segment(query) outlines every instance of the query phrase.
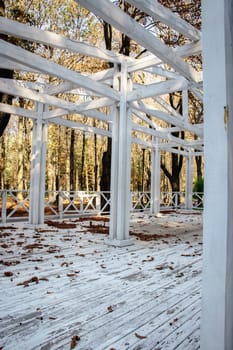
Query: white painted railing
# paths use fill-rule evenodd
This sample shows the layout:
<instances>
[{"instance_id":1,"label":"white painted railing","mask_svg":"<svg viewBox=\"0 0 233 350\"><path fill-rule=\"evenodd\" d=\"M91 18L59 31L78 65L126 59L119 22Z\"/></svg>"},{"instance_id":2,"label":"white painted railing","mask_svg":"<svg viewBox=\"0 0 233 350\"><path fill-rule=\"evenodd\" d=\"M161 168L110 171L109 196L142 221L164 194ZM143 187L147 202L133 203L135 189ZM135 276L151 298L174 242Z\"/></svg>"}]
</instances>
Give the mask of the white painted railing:
<instances>
[{"instance_id":1,"label":"white painted railing","mask_svg":"<svg viewBox=\"0 0 233 350\"><path fill-rule=\"evenodd\" d=\"M46 191L44 201L45 217L61 218L60 219L70 216L92 215L109 214L110 206L110 192L95 192L75 191L71 192L65 191ZM0 222L5 223L14 219L26 219L29 215L29 191L25 190L0 190ZM185 208L185 192L162 192L160 202L161 210L170 209ZM151 206L151 196L150 192L131 192L131 212L144 211L149 211ZM203 193L194 192L192 199L193 209L203 209L203 201L204 197Z\"/></svg>"}]
</instances>

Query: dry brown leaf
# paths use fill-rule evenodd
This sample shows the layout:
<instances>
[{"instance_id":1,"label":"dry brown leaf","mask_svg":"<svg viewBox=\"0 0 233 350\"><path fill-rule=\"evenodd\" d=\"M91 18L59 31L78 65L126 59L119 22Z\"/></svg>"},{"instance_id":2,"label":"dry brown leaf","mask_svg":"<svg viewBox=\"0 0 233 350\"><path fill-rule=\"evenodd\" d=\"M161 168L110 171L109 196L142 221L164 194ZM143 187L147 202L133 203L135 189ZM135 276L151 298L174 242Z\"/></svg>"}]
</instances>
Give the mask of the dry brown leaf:
<instances>
[{"instance_id":1,"label":"dry brown leaf","mask_svg":"<svg viewBox=\"0 0 233 350\"><path fill-rule=\"evenodd\" d=\"M184 273L182 272L180 272L176 274L177 275L175 276L179 278L184 276Z\"/></svg>"},{"instance_id":2,"label":"dry brown leaf","mask_svg":"<svg viewBox=\"0 0 233 350\"><path fill-rule=\"evenodd\" d=\"M9 261L0 260L0 264L2 264L6 266L16 265L20 263L20 261L19 260L15 260Z\"/></svg>"},{"instance_id":3,"label":"dry brown leaf","mask_svg":"<svg viewBox=\"0 0 233 350\"><path fill-rule=\"evenodd\" d=\"M108 312L113 312L113 307L112 306L108 306L107 308Z\"/></svg>"},{"instance_id":4,"label":"dry brown leaf","mask_svg":"<svg viewBox=\"0 0 233 350\"><path fill-rule=\"evenodd\" d=\"M42 277L40 278L39 279L39 280L44 281L48 281L50 280L46 277Z\"/></svg>"},{"instance_id":5,"label":"dry brown leaf","mask_svg":"<svg viewBox=\"0 0 233 350\"><path fill-rule=\"evenodd\" d=\"M76 273L67 273L67 276L70 277L75 277L76 275Z\"/></svg>"},{"instance_id":6,"label":"dry brown leaf","mask_svg":"<svg viewBox=\"0 0 233 350\"><path fill-rule=\"evenodd\" d=\"M154 257L150 256L148 256L147 259L141 261L144 262L150 262L154 260Z\"/></svg>"},{"instance_id":7,"label":"dry brown leaf","mask_svg":"<svg viewBox=\"0 0 233 350\"><path fill-rule=\"evenodd\" d=\"M20 285L27 286L28 286L30 282L31 283L35 282L37 285L39 282L39 281L38 277L35 276L30 279L19 283L18 282L17 286L22 286Z\"/></svg>"},{"instance_id":8,"label":"dry brown leaf","mask_svg":"<svg viewBox=\"0 0 233 350\"><path fill-rule=\"evenodd\" d=\"M35 249L43 249L44 245L43 245L39 243L35 243L33 244L29 244L24 247L24 249L30 249L28 250Z\"/></svg>"},{"instance_id":9,"label":"dry brown leaf","mask_svg":"<svg viewBox=\"0 0 233 350\"><path fill-rule=\"evenodd\" d=\"M5 271L7 272L4 272L4 276L6 277L10 277L13 276L13 272L9 271Z\"/></svg>"},{"instance_id":10,"label":"dry brown leaf","mask_svg":"<svg viewBox=\"0 0 233 350\"><path fill-rule=\"evenodd\" d=\"M137 333L135 333L135 336L139 339L144 339L148 337L146 336L140 335Z\"/></svg>"},{"instance_id":11,"label":"dry brown leaf","mask_svg":"<svg viewBox=\"0 0 233 350\"><path fill-rule=\"evenodd\" d=\"M81 338L77 335L76 335L72 337L70 347L71 350L75 348L77 344L77 341L81 340L79 339Z\"/></svg>"},{"instance_id":12,"label":"dry brown leaf","mask_svg":"<svg viewBox=\"0 0 233 350\"><path fill-rule=\"evenodd\" d=\"M1 247L5 249L9 247L8 245L4 243L5 244L1 244Z\"/></svg>"}]
</instances>

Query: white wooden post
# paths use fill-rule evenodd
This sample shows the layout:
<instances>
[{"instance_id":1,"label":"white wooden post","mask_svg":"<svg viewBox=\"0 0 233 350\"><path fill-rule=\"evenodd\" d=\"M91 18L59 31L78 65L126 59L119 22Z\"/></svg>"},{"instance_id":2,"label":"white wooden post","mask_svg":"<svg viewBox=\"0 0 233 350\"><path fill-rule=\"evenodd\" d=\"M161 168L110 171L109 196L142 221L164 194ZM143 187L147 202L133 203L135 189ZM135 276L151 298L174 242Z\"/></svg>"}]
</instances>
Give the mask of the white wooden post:
<instances>
[{"instance_id":1,"label":"white wooden post","mask_svg":"<svg viewBox=\"0 0 233 350\"><path fill-rule=\"evenodd\" d=\"M203 0L203 28L204 88L205 134L205 185L204 216L204 252L203 275L203 292L201 344L201 350L233 350L233 211L233 121L233 32L233 11L232 0L215 1L209 0Z\"/></svg>"},{"instance_id":2,"label":"white wooden post","mask_svg":"<svg viewBox=\"0 0 233 350\"><path fill-rule=\"evenodd\" d=\"M112 150L111 185L111 190L110 233L109 238L105 243L120 246L132 244L132 240L129 237L129 226L130 204L130 175L131 143L131 118L129 109L127 103L127 92L130 82L128 81L127 64L126 60L123 60L119 72L115 71L114 88L119 88L120 92L120 103L116 106L115 113L113 120L112 135Z\"/></svg>"},{"instance_id":3,"label":"white wooden post","mask_svg":"<svg viewBox=\"0 0 233 350\"><path fill-rule=\"evenodd\" d=\"M160 211L160 166L161 162L160 151L158 144L158 138L156 138L156 146L151 149L151 214L157 215Z\"/></svg>"},{"instance_id":4,"label":"white wooden post","mask_svg":"<svg viewBox=\"0 0 233 350\"><path fill-rule=\"evenodd\" d=\"M32 149L31 171L30 184L30 201L29 220L29 224L36 225L44 223L44 206L45 184L46 158L47 138L47 124L44 124L42 120L42 114L44 110L44 104L38 104L38 119L33 121Z\"/></svg>"},{"instance_id":5,"label":"white wooden post","mask_svg":"<svg viewBox=\"0 0 233 350\"><path fill-rule=\"evenodd\" d=\"M185 121L186 122L188 122L189 111L188 110L188 90L186 89L182 91L182 114Z\"/></svg>"},{"instance_id":6,"label":"white wooden post","mask_svg":"<svg viewBox=\"0 0 233 350\"><path fill-rule=\"evenodd\" d=\"M2 193L2 223L4 223L5 224L7 220L7 190L3 190Z\"/></svg>"},{"instance_id":7,"label":"white wooden post","mask_svg":"<svg viewBox=\"0 0 233 350\"><path fill-rule=\"evenodd\" d=\"M188 209L192 209L192 201L193 183L192 185L193 169L192 158L191 149L186 157L186 175L185 194L185 208Z\"/></svg>"}]
</instances>

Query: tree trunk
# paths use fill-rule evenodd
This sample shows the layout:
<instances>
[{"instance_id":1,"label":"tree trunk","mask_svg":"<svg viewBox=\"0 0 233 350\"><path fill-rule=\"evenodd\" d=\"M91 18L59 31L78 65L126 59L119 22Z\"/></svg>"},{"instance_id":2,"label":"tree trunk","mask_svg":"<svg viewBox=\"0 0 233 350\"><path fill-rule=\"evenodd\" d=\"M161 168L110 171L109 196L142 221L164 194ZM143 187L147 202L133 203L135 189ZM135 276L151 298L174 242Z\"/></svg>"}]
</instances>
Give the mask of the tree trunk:
<instances>
[{"instance_id":1,"label":"tree trunk","mask_svg":"<svg viewBox=\"0 0 233 350\"><path fill-rule=\"evenodd\" d=\"M74 175L75 164L74 153L75 135L75 130L73 129L71 130L70 145L70 191L74 191L75 189L75 179Z\"/></svg>"},{"instance_id":2,"label":"tree trunk","mask_svg":"<svg viewBox=\"0 0 233 350\"><path fill-rule=\"evenodd\" d=\"M23 126L24 122L23 117L19 117L18 120L18 154L17 161L18 159L17 172L17 189L24 189L24 124ZM23 198L22 192L18 192L17 194L17 198L20 200L24 199Z\"/></svg>"},{"instance_id":3,"label":"tree trunk","mask_svg":"<svg viewBox=\"0 0 233 350\"><path fill-rule=\"evenodd\" d=\"M97 136L98 135L94 134L94 184L93 188L95 192L96 191L98 190L98 151L97 140ZM96 126L96 122L94 118L93 123L94 128Z\"/></svg>"},{"instance_id":4,"label":"tree trunk","mask_svg":"<svg viewBox=\"0 0 233 350\"><path fill-rule=\"evenodd\" d=\"M82 148L81 165L81 177L80 182L81 190L84 190L85 184L85 158L86 142L86 137L85 132L83 132L82 143Z\"/></svg>"},{"instance_id":5,"label":"tree trunk","mask_svg":"<svg viewBox=\"0 0 233 350\"><path fill-rule=\"evenodd\" d=\"M111 151L112 147L111 138L108 138L107 146L107 150L103 153L102 162L102 173L100 183L100 188L106 198L109 199L110 197L110 192L109 194L110 189L111 169ZM101 195L101 208L105 207L106 201ZM107 205L105 209L106 213L110 211L110 205Z\"/></svg>"},{"instance_id":6,"label":"tree trunk","mask_svg":"<svg viewBox=\"0 0 233 350\"><path fill-rule=\"evenodd\" d=\"M203 177L202 170L202 156L196 156L195 159L196 163L197 177L199 179L201 179Z\"/></svg>"},{"instance_id":7,"label":"tree trunk","mask_svg":"<svg viewBox=\"0 0 233 350\"><path fill-rule=\"evenodd\" d=\"M172 192L180 192L180 174L182 169L183 163L183 155L174 153L172 153L171 156L171 171L169 171L164 161L161 162L161 168L168 179L171 186ZM173 108L182 115L182 97L181 93L177 92L175 93L171 93L169 96L169 100L172 107ZM174 132L171 134L182 139L184 139L185 136L184 131L180 131L182 132Z\"/></svg>"}]
</instances>

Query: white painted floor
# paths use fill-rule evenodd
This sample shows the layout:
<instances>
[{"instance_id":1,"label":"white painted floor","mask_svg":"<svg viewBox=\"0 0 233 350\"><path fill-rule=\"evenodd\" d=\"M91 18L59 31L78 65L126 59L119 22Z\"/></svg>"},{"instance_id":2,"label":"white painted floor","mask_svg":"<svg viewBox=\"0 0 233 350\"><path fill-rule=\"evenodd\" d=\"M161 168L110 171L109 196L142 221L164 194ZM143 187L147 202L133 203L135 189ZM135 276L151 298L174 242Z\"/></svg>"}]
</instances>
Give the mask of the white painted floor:
<instances>
[{"instance_id":1,"label":"white painted floor","mask_svg":"<svg viewBox=\"0 0 233 350\"><path fill-rule=\"evenodd\" d=\"M201 302L200 297L201 290L202 248L202 215L180 213L164 214L158 218L140 213L132 216L130 232L151 235L152 240L145 241L135 237L134 245L121 248L112 247L105 244L106 234L92 233L88 232L96 225L108 226L107 222L93 220L89 221L75 222L76 227L60 229L46 225L42 228L35 230L22 223L9 224L5 227L0 227L0 349L9 350L43 350L58 349L97 350L165 350L190 350L199 349L199 337Z\"/></svg>"}]
</instances>

